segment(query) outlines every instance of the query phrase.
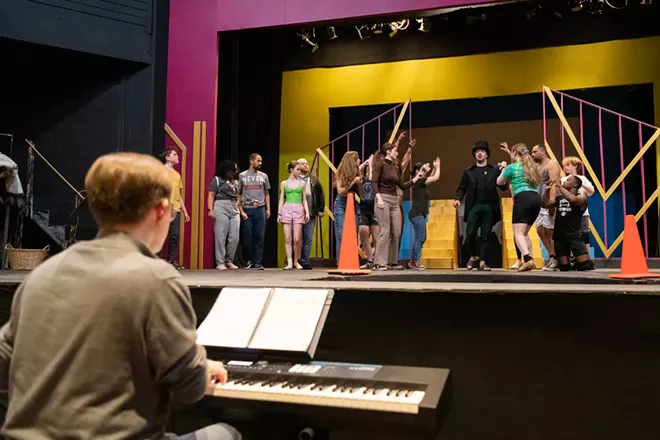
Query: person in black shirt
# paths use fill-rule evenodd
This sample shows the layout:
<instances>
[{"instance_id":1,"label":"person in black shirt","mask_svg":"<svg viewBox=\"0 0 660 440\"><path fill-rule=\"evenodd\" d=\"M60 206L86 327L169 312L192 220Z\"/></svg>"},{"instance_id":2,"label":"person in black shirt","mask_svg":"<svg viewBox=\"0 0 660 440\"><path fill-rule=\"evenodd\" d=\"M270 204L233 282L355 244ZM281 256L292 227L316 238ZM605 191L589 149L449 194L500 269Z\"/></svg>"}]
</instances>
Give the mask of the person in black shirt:
<instances>
[{"instance_id":1,"label":"person in black shirt","mask_svg":"<svg viewBox=\"0 0 660 440\"><path fill-rule=\"evenodd\" d=\"M415 270L425 270L425 268L421 263L422 249L426 240L427 232L427 219L429 211L429 194L428 185L439 180L440 172L440 159L436 158L433 163L433 174L429 177L425 176L431 169L429 164L415 163L411 169L411 176L422 175L412 186L412 204L408 216L414 231L414 239L412 249L412 255L408 265L409 268Z\"/></svg>"},{"instance_id":2,"label":"person in black shirt","mask_svg":"<svg viewBox=\"0 0 660 440\"><path fill-rule=\"evenodd\" d=\"M239 172L237 164L230 160L224 160L218 167L214 176L209 185L207 201L208 216L214 219L215 259L217 270L234 269L239 269L233 262L239 242L240 230L240 214L238 204L238 176Z\"/></svg>"},{"instance_id":3,"label":"person in black shirt","mask_svg":"<svg viewBox=\"0 0 660 440\"><path fill-rule=\"evenodd\" d=\"M500 201L496 181L506 163L501 163L496 167L489 164L488 159L490 155L489 144L485 141L477 141L472 148L472 153L476 164L464 170L461 180L456 192L454 207L458 208L461 203L465 203L464 219L467 223L467 240L470 257L466 267L470 271L479 260L479 270L489 271L490 269L486 263L486 259L489 246L489 237L491 233L492 226L500 221L501 217ZM477 233L481 229L479 244L477 244Z\"/></svg>"},{"instance_id":4,"label":"person in black shirt","mask_svg":"<svg viewBox=\"0 0 660 440\"><path fill-rule=\"evenodd\" d=\"M588 205L587 196L578 192L582 185L582 180L576 176L569 176L562 185L560 181L554 181L550 182L542 200L542 206L546 208L557 207L553 236L556 257L558 262L559 271L570 271L569 257L572 253L575 257L574 269L580 271L593 270L594 266L582 237L582 217Z\"/></svg>"}]
</instances>

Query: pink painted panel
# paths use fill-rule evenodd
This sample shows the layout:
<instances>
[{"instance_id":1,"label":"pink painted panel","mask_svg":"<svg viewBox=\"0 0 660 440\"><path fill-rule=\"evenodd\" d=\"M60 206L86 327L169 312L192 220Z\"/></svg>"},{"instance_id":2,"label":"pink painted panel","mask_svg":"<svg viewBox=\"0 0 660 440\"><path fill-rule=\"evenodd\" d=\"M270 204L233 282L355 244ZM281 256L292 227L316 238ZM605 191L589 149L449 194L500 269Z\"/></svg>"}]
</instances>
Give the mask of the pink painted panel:
<instances>
[{"instance_id":1,"label":"pink painted panel","mask_svg":"<svg viewBox=\"0 0 660 440\"><path fill-rule=\"evenodd\" d=\"M206 121L207 125L206 135L207 143L206 166L206 177L213 176L215 169L215 156L216 96L218 63L217 32L218 0L171 1L168 64L166 121L188 149L187 164L187 180L184 184L186 206L190 212L192 207L193 143L193 127L195 121ZM204 255L204 268L213 268L213 236L212 223L204 214ZM185 231L184 265L189 268L190 246L190 223L186 223ZM201 189L206 192L206 187Z\"/></svg>"},{"instance_id":2,"label":"pink painted panel","mask_svg":"<svg viewBox=\"0 0 660 440\"><path fill-rule=\"evenodd\" d=\"M219 9L218 31L295 24L388 14L479 4L499 2L495 0L349 0L223 0Z\"/></svg>"}]
</instances>

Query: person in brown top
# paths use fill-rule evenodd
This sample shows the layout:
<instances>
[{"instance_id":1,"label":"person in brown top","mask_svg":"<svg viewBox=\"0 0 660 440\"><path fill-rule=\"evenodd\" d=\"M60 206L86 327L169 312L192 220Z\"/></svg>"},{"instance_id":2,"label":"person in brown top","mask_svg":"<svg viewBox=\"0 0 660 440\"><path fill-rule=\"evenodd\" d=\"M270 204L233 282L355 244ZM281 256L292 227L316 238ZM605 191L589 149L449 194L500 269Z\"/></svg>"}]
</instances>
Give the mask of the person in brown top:
<instances>
[{"instance_id":1,"label":"person in brown top","mask_svg":"<svg viewBox=\"0 0 660 440\"><path fill-rule=\"evenodd\" d=\"M116 153L100 157L94 162L85 179L89 208L100 229L98 239L78 243L46 261L29 274L14 296L10 319L0 330L0 389L9 392L9 405L1 436L9 440L81 439L112 440L117 439L154 440L178 438L165 432L171 398L190 404L202 398L214 382L226 382L228 374L221 363L207 360L205 349L196 344L196 318L192 306L190 292L173 266L153 255L163 247L174 211L170 203L172 184L166 168L153 157L132 153ZM178 439L240 439L240 434L228 425L214 425Z\"/></svg>"},{"instance_id":2,"label":"person in brown top","mask_svg":"<svg viewBox=\"0 0 660 440\"><path fill-rule=\"evenodd\" d=\"M390 252L391 245L398 247L403 227L399 198L397 192L397 188L404 190L408 188L421 177L418 173L412 180L407 182L401 182L401 169L398 159L397 144L385 143L378 153L379 159L374 160L374 168L372 174L372 187L375 197L375 214L380 228L374 263L377 270L397 269L401 267L398 260L398 252Z\"/></svg>"}]
</instances>

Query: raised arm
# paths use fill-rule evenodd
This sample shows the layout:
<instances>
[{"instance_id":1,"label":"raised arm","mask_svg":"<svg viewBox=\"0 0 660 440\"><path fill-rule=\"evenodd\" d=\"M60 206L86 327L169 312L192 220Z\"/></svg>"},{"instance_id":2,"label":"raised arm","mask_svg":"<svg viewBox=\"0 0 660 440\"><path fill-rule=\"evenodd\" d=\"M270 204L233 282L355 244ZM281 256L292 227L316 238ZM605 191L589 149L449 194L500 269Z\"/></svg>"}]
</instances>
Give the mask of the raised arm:
<instances>
[{"instance_id":1,"label":"raised arm","mask_svg":"<svg viewBox=\"0 0 660 440\"><path fill-rule=\"evenodd\" d=\"M433 173L426 181L426 185L428 185L435 182L439 180L440 174L440 167L441 163L439 157L434 160L433 164L434 168Z\"/></svg>"},{"instance_id":2,"label":"raised arm","mask_svg":"<svg viewBox=\"0 0 660 440\"><path fill-rule=\"evenodd\" d=\"M556 197L557 191L555 182L552 182L549 188L545 191L541 201L541 206L547 209L556 206Z\"/></svg>"},{"instance_id":3,"label":"raised arm","mask_svg":"<svg viewBox=\"0 0 660 440\"><path fill-rule=\"evenodd\" d=\"M580 194L573 194L562 186L560 185L555 185L567 201L572 205L581 206L587 203L587 196Z\"/></svg>"},{"instance_id":4,"label":"raised arm","mask_svg":"<svg viewBox=\"0 0 660 440\"><path fill-rule=\"evenodd\" d=\"M586 196L591 197L595 192L595 188L594 186L586 176L579 176L582 181L582 189L583 189Z\"/></svg>"}]
</instances>

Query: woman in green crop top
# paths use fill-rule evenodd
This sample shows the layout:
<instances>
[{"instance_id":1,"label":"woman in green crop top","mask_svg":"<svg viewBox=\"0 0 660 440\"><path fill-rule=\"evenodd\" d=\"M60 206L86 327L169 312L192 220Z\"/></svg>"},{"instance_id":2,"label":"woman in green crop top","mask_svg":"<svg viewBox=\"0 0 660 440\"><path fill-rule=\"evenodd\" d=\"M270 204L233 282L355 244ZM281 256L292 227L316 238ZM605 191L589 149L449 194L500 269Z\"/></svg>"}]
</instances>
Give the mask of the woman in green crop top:
<instances>
[{"instance_id":1,"label":"woman in green crop top","mask_svg":"<svg viewBox=\"0 0 660 440\"><path fill-rule=\"evenodd\" d=\"M283 225L286 246L287 264L284 268L285 270L298 269L302 269L302 267L298 262L301 256L302 244L302 227L309 219L309 214L307 198L309 191L308 185L300 178L301 170L297 161L292 161L286 166L291 176L280 184L280 194L278 214L278 223Z\"/></svg>"}]
</instances>

